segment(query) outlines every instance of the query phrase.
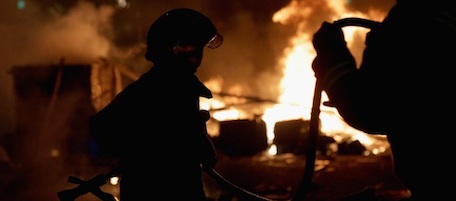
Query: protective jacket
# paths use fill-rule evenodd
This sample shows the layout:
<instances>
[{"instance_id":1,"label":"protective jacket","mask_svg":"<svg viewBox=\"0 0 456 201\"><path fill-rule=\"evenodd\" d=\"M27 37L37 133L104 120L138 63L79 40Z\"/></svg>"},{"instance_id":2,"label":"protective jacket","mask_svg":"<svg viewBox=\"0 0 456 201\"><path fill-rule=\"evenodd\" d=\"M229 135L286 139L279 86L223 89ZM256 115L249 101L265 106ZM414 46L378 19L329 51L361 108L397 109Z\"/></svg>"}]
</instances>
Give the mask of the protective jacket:
<instances>
[{"instance_id":1,"label":"protective jacket","mask_svg":"<svg viewBox=\"0 0 456 201\"><path fill-rule=\"evenodd\" d=\"M205 122L200 118L199 97L212 98L211 91L202 84L194 74L177 72L170 67L164 66L154 66L137 80L126 87L122 92L118 94L112 102L90 119L90 126L93 132L94 139L102 150L119 158L121 169L121 201L144 200L153 196L167 197L171 200L205 200L201 175L201 163L215 160L215 152L206 134L202 130ZM181 191L186 193L175 193Z\"/></svg>"},{"instance_id":2,"label":"protective jacket","mask_svg":"<svg viewBox=\"0 0 456 201\"><path fill-rule=\"evenodd\" d=\"M455 54L456 40L456 9L445 0L433 2L399 0L378 27L372 29L366 36L366 47L363 54L362 62L358 68L352 63L348 62L343 75L334 76L331 85L325 89L331 102L335 105L344 120L352 126L368 133L386 134L391 145L396 173L401 180L411 191L417 200L456 200L453 190L454 185L447 185L456 183L455 164L446 162L456 154L452 139L455 110L452 103L448 104L455 85L453 71L456 66ZM317 60L314 65L324 64L324 60ZM352 58L347 57L347 61Z\"/></svg>"}]
</instances>

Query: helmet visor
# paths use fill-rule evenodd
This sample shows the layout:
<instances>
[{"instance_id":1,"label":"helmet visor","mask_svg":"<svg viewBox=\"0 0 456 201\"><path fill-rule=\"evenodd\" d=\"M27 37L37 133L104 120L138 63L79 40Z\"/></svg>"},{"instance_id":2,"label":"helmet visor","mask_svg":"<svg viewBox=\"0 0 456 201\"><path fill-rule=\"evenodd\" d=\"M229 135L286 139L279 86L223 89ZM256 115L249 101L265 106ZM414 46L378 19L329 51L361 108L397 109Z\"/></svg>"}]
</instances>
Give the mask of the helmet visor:
<instances>
[{"instance_id":1,"label":"helmet visor","mask_svg":"<svg viewBox=\"0 0 456 201\"><path fill-rule=\"evenodd\" d=\"M216 33L215 36L212 37L206 45L208 47L212 49L218 48L223 42L223 36L218 33Z\"/></svg>"}]
</instances>

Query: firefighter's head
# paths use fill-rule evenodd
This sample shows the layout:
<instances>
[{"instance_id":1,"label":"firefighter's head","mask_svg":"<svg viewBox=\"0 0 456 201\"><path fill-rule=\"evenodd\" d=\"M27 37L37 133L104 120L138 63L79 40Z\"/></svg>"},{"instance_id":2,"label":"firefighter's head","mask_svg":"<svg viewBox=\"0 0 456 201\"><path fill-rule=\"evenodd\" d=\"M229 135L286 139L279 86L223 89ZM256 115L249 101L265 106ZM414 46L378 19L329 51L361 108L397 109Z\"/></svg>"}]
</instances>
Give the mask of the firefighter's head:
<instances>
[{"instance_id":1,"label":"firefighter's head","mask_svg":"<svg viewBox=\"0 0 456 201\"><path fill-rule=\"evenodd\" d=\"M149 28L147 36L147 51L145 55L146 59L155 63L163 59L178 55L187 56L198 54L202 55L202 51L205 46L213 49L219 47L223 41L223 37L218 33L216 28L209 18L197 11L186 8L179 8L167 12L160 16Z\"/></svg>"}]
</instances>

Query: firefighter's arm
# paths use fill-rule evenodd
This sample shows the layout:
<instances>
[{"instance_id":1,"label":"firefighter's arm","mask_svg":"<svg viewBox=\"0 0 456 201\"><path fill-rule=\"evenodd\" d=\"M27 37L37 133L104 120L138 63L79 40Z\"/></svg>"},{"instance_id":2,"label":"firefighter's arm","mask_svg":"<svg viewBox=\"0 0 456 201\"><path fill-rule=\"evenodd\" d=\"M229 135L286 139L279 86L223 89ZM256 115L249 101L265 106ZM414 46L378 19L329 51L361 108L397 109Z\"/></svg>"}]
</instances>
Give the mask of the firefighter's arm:
<instances>
[{"instance_id":1,"label":"firefighter's arm","mask_svg":"<svg viewBox=\"0 0 456 201\"><path fill-rule=\"evenodd\" d=\"M204 140L203 139L202 147L203 145L202 154L202 158L201 162L203 170L206 171L215 168L217 161L217 157L215 149L211 140L210 140L208 135L207 134Z\"/></svg>"},{"instance_id":2,"label":"firefighter's arm","mask_svg":"<svg viewBox=\"0 0 456 201\"><path fill-rule=\"evenodd\" d=\"M203 133L201 147L200 146L201 154L201 164L204 171L206 171L210 170L214 168L217 162L217 157L215 148L207 132L206 125L206 121L208 121L210 117L210 115L209 111L205 110L201 110L200 113L203 125L202 126L202 135Z\"/></svg>"}]
</instances>

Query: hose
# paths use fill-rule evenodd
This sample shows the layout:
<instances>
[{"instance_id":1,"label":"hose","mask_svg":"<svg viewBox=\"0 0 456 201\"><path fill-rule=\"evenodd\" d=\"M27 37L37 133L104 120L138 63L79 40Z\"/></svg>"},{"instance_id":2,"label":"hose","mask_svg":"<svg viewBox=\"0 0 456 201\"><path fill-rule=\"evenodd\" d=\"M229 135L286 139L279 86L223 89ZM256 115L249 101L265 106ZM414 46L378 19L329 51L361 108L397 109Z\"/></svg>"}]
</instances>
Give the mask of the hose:
<instances>
[{"instance_id":1,"label":"hose","mask_svg":"<svg viewBox=\"0 0 456 201\"><path fill-rule=\"evenodd\" d=\"M306 162L303 176L300 185L300 187L292 201L300 201L304 200L312 184L312 179L314 171L316 156L316 148L317 140L319 133L319 129L320 121L319 117L320 113L321 95L323 90L323 87L318 78L315 83L315 87L314 91L310 122L309 133L308 149L306 155ZM333 24L341 27L350 26L357 26L367 28L373 28L381 24L380 22L359 18L344 18L333 22Z\"/></svg>"},{"instance_id":2,"label":"hose","mask_svg":"<svg viewBox=\"0 0 456 201\"><path fill-rule=\"evenodd\" d=\"M309 130L308 148L306 154L306 159L304 171L299 188L295 196L287 201L304 201L310 188L311 188L313 175L315 166L317 144L317 140L319 133L319 129L320 121L319 117L320 113L321 97L323 87L317 78L315 85L311 114ZM219 174L214 168L206 172L216 181L223 186L234 192L235 194L253 201L275 201L246 190L228 181ZM357 26L371 29L380 25L380 22L360 18L356 18L344 18L333 22L333 24L341 27L350 26Z\"/></svg>"},{"instance_id":3,"label":"hose","mask_svg":"<svg viewBox=\"0 0 456 201\"><path fill-rule=\"evenodd\" d=\"M240 197L248 199L250 201L303 201L305 198L311 186L315 166L317 138L319 134L319 119L321 100L321 95L323 88L317 78L315 85L309 131L309 145L306 154L306 160L303 177L302 177L299 188L296 194L292 199L284 200L276 200L267 198L254 193L247 190L232 183L226 179L213 168L205 171L207 174L222 186L233 192ZM114 201L115 199L111 194L103 192L99 187L105 183L110 176L120 174L119 169L115 168L106 174L99 175L87 181L81 180L75 177L69 177L68 180L72 183L80 184L78 186L72 189L64 190L57 193L60 201L72 201L82 195L90 192L104 201ZM336 21L333 23L341 27L350 26L356 26L368 28L372 28L379 25L381 23L375 21L358 18L345 18Z\"/></svg>"}]
</instances>

